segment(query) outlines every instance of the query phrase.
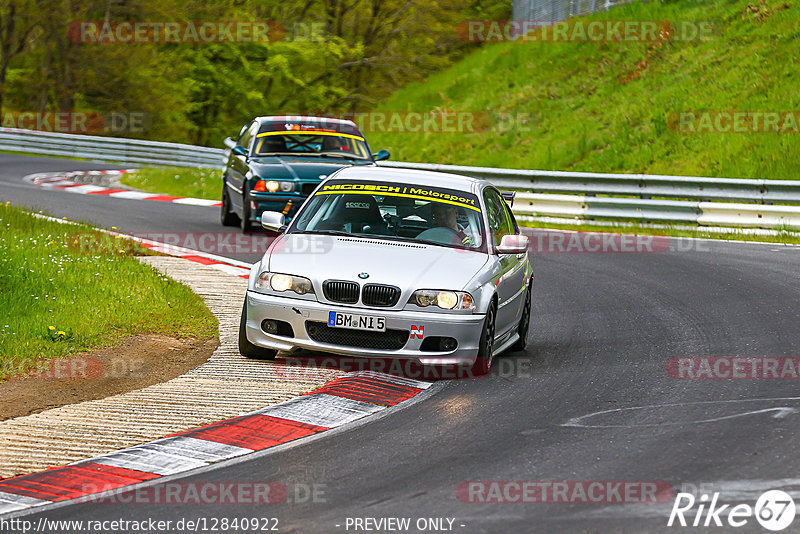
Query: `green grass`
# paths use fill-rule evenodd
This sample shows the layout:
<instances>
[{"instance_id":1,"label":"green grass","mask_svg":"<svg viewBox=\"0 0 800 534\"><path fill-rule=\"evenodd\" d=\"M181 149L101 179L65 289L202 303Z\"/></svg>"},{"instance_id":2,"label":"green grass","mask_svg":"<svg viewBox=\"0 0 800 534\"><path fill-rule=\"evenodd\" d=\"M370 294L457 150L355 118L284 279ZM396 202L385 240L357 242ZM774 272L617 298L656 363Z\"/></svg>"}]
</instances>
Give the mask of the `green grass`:
<instances>
[{"instance_id":1,"label":"green grass","mask_svg":"<svg viewBox=\"0 0 800 534\"><path fill-rule=\"evenodd\" d=\"M128 173L121 176L120 181L125 185L150 192L176 196L220 200L222 187L222 172L218 169L178 167L145 167L134 173Z\"/></svg>"},{"instance_id":2,"label":"green grass","mask_svg":"<svg viewBox=\"0 0 800 534\"><path fill-rule=\"evenodd\" d=\"M145 254L146 250L127 240L113 238L84 225L61 224L39 218L7 204L0 204L0 380L37 368L47 360L113 344L124 337L139 334L156 333L180 337L213 338L217 332L217 321L200 298L186 287L138 261L133 255Z\"/></svg>"},{"instance_id":3,"label":"green grass","mask_svg":"<svg viewBox=\"0 0 800 534\"><path fill-rule=\"evenodd\" d=\"M46 154L40 154L32 152L18 151L4 150L0 150L0 154L16 155L29 156L34 155L38 158L61 159L76 161L91 161L86 158L81 158L69 156L62 156Z\"/></svg>"},{"instance_id":4,"label":"green grass","mask_svg":"<svg viewBox=\"0 0 800 534\"><path fill-rule=\"evenodd\" d=\"M796 5L781 10L784 0L767 0L769 16L761 20L746 8L755 0L730 0L714 1L678 0L666 2L635 2L589 17L595 19L712 21L711 39L704 41L670 41L657 48L646 42L531 42L486 44L452 67L395 93L378 109L405 111L443 110L485 112L492 116L519 117L521 124L500 126L493 131L478 133L366 133L373 148L390 148L394 160L529 169L692 175L720 177L799 179L797 161L800 157L800 135L767 133L680 133L668 127L669 114L684 111L784 111L800 109L800 8ZM642 69L636 65L647 58L647 66ZM632 71L636 73L631 81L625 80Z\"/></svg>"}]
</instances>

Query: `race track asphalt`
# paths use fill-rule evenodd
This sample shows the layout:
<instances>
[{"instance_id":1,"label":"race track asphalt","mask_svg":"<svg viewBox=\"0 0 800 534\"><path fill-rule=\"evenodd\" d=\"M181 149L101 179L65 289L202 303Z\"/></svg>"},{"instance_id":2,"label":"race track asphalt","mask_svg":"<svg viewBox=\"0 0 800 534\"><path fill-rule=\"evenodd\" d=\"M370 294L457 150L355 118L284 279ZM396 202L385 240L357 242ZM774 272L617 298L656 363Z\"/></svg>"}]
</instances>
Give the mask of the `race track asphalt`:
<instances>
[{"instance_id":1,"label":"race track asphalt","mask_svg":"<svg viewBox=\"0 0 800 534\"><path fill-rule=\"evenodd\" d=\"M666 527L676 490L720 492L719 503L753 504L763 491L778 488L800 497L800 382L795 379L676 379L668 374L668 362L675 357L800 357L800 248L771 245L675 240L671 252L533 253L535 276L530 340L526 352L501 357L487 378L443 381L437 392L422 401L361 424L181 477L184 484L277 482L287 488L289 498L277 504L212 504L130 503L76 503L27 515L25 519L170 520L176 533L179 519L217 518L278 518L277 532L375 532L355 528L354 518L410 518L412 529L381 532L419 532L414 523L421 518L452 518L452 531L466 533L731 531L729 526L705 529ZM83 218L104 226L121 226L128 231L220 231L215 209L141 201L135 202L37 189L19 180L31 172L110 167L62 160L0 155L0 200L42 208L55 215ZM586 488L591 482L635 481L673 488L661 503L621 503L609 492L605 502L584 503L572 493L564 502L471 502L462 484L478 481L583 482ZM764 532L753 517L738 532Z\"/></svg>"}]
</instances>

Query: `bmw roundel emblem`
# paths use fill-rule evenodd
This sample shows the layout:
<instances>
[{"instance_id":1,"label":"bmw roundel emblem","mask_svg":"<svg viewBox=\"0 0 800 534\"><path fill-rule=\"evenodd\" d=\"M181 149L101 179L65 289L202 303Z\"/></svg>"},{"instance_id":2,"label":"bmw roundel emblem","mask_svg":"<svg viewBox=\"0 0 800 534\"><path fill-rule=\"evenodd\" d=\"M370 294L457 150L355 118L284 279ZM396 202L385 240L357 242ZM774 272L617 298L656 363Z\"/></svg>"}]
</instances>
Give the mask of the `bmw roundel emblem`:
<instances>
[{"instance_id":1,"label":"bmw roundel emblem","mask_svg":"<svg viewBox=\"0 0 800 534\"><path fill-rule=\"evenodd\" d=\"M365 272L362 272L358 274L358 277L361 279L367 279L369 276L369 274Z\"/></svg>"}]
</instances>

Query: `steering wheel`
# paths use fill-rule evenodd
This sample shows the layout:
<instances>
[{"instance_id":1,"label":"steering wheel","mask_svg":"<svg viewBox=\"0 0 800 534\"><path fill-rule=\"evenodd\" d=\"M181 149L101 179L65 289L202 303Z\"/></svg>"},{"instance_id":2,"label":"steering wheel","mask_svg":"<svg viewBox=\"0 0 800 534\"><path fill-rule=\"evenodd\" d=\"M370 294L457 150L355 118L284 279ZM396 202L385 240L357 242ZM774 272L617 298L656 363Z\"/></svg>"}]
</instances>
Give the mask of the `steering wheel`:
<instances>
[{"instance_id":1,"label":"steering wheel","mask_svg":"<svg viewBox=\"0 0 800 534\"><path fill-rule=\"evenodd\" d=\"M434 227L426 230L417 235L415 238L448 245L452 245L457 243L461 244L461 239L459 239L458 232L448 227Z\"/></svg>"}]
</instances>

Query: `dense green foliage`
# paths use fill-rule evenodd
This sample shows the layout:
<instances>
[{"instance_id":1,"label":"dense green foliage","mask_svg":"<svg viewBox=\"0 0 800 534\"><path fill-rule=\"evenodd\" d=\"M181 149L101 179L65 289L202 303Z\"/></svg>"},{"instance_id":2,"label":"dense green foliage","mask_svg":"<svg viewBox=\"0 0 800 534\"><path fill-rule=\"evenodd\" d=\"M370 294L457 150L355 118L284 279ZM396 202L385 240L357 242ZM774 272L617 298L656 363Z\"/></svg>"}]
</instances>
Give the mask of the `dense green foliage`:
<instances>
[{"instance_id":1,"label":"dense green foliage","mask_svg":"<svg viewBox=\"0 0 800 534\"><path fill-rule=\"evenodd\" d=\"M800 61L800 10L782 0L677 0L631 3L588 18L668 22L673 29L682 22L712 22L711 38L694 40L526 42L476 45L459 40L464 20L508 18L510 1L482 0L466 4L451 0L434 2L381 0L238 1L191 2L139 0L131 4L101 3L97 0L7 0L0 8L0 104L3 110L88 110L147 113L147 130L120 134L217 146L252 116L278 113L380 110L429 113L453 111L475 113L489 129L477 133L399 132L365 129L372 148L391 148L392 159L524 168L765 178L797 178L794 162L800 155L800 135L792 133L687 133L676 130L674 119L678 113L709 111L784 112L800 110L797 65ZM150 21L256 20L277 22L288 33L275 42L198 44L89 44L72 42L67 35L71 22L103 19Z\"/></svg>"},{"instance_id":2,"label":"dense green foliage","mask_svg":"<svg viewBox=\"0 0 800 534\"><path fill-rule=\"evenodd\" d=\"M217 146L253 116L292 112L345 111L367 109L399 87L445 67L473 45L460 41L454 28L466 18L504 18L510 14L510 2L503 0L433 0L236 0L185 1L181 0L135 0L131 2L109 2L97 0L4 0L0 5L0 111L131 113L145 113L145 129L118 131L118 135ZM88 42L78 30L80 23L93 21L166 22L193 22L258 21L271 23L270 41L239 39L235 42L195 43L136 42L130 43Z\"/></svg>"}]
</instances>

